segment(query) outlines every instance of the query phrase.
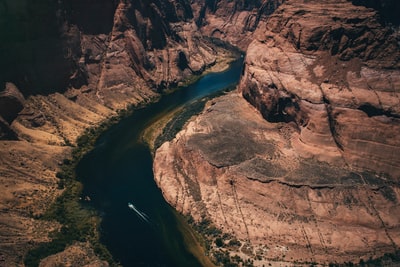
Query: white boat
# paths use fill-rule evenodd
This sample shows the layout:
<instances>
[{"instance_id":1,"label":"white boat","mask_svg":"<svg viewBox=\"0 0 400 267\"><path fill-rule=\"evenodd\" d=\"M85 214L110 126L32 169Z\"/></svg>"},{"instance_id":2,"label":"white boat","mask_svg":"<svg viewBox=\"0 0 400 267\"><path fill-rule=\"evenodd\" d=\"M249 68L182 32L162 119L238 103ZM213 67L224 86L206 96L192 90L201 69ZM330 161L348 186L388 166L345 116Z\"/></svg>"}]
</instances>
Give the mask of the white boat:
<instances>
[{"instance_id":1,"label":"white boat","mask_svg":"<svg viewBox=\"0 0 400 267\"><path fill-rule=\"evenodd\" d=\"M139 211L132 203L128 202L128 207L135 212L137 216L146 222L149 223L149 219L147 215L143 212Z\"/></svg>"}]
</instances>

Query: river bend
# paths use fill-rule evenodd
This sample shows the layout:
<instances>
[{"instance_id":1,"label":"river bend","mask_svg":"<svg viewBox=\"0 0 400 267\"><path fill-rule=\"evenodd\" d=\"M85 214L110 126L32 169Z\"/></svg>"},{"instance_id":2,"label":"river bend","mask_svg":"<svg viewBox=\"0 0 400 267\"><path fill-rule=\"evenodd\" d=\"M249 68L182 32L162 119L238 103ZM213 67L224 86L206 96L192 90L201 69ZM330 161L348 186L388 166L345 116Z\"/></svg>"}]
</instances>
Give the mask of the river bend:
<instances>
[{"instance_id":1,"label":"river bend","mask_svg":"<svg viewBox=\"0 0 400 267\"><path fill-rule=\"evenodd\" d=\"M241 74L243 58L232 63L229 69L223 72L207 74L195 83L171 94L163 96L160 101L138 110L131 116L126 118L106 131L98 140L95 148L80 161L77 168L77 175L84 185L83 196L90 200L89 205L96 209L102 217L101 234L101 240L108 248L117 262L125 266L202 266L199 262L188 250L184 240L182 229L172 208L165 202L160 191L155 184L152 169L152 158L148 146L141 141L141 135L148 125L165 114L179 107L237 84Z\"/></svg>"}]
</instances>

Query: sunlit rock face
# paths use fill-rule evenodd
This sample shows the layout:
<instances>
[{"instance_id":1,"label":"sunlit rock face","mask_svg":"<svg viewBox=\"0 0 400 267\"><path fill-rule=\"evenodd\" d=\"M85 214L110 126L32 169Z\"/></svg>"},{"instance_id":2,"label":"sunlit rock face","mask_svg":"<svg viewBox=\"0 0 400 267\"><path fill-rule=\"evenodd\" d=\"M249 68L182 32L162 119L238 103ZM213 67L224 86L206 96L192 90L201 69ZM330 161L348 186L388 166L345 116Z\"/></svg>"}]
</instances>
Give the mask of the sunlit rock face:
<instances>
[{"instance_id":1,"label":"sunlit rock face","mask_svg":"<svg viewBox=\"0 0 400 267\"><path fill-rule=\"evenodd\" d=\"M109 49L106 55L106 62L107 66L104 70L100 79L101 86L110 87L123 83L124 75L135 76L145 81L145 85L149 85L160 91L169 86L174 86L190 75L201 73L206 67L215 63L217 52L214 45L197 33L197 27L192 20L192 14L190 6L184 1L156 1L152 2L146 1L130 1L119 3L115 14L113 31L111 35ZM121 66L121 62L125 62L124 66Z\"/></svg>"},{"instance_id":2,"label":"sunlit rock face","mask_svg":"<svg viewBox=\"0 0 400 267\"><path fill-rule=\"evenodd\" d=\"M399 237L400 225L399 188L386 176L378 176L372 172L360 171L343 164L327 163L323 157L318 158L304 157L297 150L296 145L291 138L297 134L292 125L285 123L268 122L244 99L238 93L234 92L210 102L201 115L194 119L170 142L165 143L157 150L154 161L155 180L161 189L166 200L179 211L192 217L197 222L208 220L223 233L220 237L225 243L230 255L238 255L245 259L252 259L257 267L276 261L304 263L308 262L329 263L357 262L381 256L385 253L394 253L400 241ZM331 158L331 152L327 151L326 158ZM242 245L234 245L237 238Z\"/></svg>"},{"instance_id":3,"label":"sunlit rock face","mask_svg":"<svg viewBox=\"0 0 400 267\"><path fill-rule=\"evenodd\" d=\"M255 33L255 39L247 49L246 67L240 88L245 98L255 105L268 121L291 121L296 124L298 136L292 138L298 152L308 157L324 158L330 162L343 161L350 166L365 168L380 173L385 173L397 180L400 174L400 163L395 155L400 152L398 139L393 137L400 128L400 108L397 89L400 88L400 51L396 32L379 24L375 11L344 1L313 3L289 2L267 19L264 27L260 27ZM326 154L331 154L329 161Z\"/></svg>"},{"instance_id":4,"label":"sunlit rock face","mask_svg":"<svg viewBox=\"0 0 400 267\"><path fill-rule=\"evenodd\" d=\"M400 108L398 90L400 86L400 57L399 36L397 30L365 2L353 5L351 1L302 1L288 0L276 7L273 12L261 16L254 29L238 32L229 22L248 18L249 10L239 8L228 16L223 13L223 1L209 2L201 21L202 30L225 29L213 33L227 39L240 36L238 43L247 50L244 68L238 91L211 101L202 114L195 118L170 142L165 143L156 152L154 166L156 180L168 202L185 214L190 214L197 221L208 219L225 234L225 241L231 254L256 259L254 264L261 266L269 261L334 263L355 262L379 257L386 253L395 253L400 243L400 191L399 187L400 167L400 139L396 137L400 127ZM234 10L236 1L226 1L227 10ZM239 238L244 246L235 247L232 237ZM238 33L231 36L228 31Z\"/></svg>"}]
</instances>

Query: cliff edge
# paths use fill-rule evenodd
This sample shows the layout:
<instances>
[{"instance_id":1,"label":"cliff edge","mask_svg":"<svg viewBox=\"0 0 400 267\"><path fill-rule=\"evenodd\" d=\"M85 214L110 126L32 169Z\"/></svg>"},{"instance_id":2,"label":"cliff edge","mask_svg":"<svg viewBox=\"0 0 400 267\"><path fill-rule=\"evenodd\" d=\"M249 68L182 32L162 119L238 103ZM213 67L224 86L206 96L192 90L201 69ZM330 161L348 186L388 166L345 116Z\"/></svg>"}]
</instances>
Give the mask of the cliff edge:
<instances>
[{"instance_id":1,"label":"cliff edge","mask_svg":"<svg viewBox=\"0 0 400 267\"><path fill-rule=\"evenodd\" d=\"M209 223L221 231L221 235L209 235L215 259L225 254L231 262L238 264L238 258L249 259L257 266L276 262L338 264L348 262L357 263L381 257L386 253L398 254L400 239L400 185L400 163L397 156L400 151L400 142L396 134L400 129L400 108L398 90L400 86L400 54L398 29L375 10L346 1L291 1L287 0L271 13L261 16L255 29L249 33L252 39L247 48L243 73L238 91L211 101L200 116L192 119L173 141L165 143L156 152L154 166L156 180L168 202L178 210L193 217L195 224ZM207 26L211 29L214 19L210 19Z\"/></svg>"}]
</instances>

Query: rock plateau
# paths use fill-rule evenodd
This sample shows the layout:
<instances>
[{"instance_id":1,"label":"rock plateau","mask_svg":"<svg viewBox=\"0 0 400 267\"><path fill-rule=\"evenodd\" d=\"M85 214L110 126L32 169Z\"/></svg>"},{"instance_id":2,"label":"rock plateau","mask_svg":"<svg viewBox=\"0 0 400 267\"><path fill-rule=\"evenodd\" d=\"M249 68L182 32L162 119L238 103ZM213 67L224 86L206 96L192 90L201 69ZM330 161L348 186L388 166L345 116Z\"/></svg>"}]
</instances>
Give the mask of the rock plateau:
<instances>
[{"instance_id":1,"label":"rock plateau","mask_svg":"<svg viewBox=\"0 0 400 267\"><path fill-rule=\"evenodd\" d=\"M287 0L271 12L262 13L253 11L255 27L247 27L249 19L248 11L237 10L231 17L240 18L243 36L252 40L248 45L243 73L238 91L211 101L201 115L191 120L173 141L164 144L156 152L154 167L156 180L168 202L184 214L190 214L196 222L209 221L223 233L224 249L214 245L215 252L227 250L233 255L251 258L260 266L268 261L285 261L301 263L356 263L381 256L385 253L398 253L400 241L400 183L400 140L397 135L400 128L400 104L399 100L400 76L400 52L398 31L395 25L389 23L389 17L379 16L375 10L346 1L303 1ZM213 10L204 18L205 30L214 28L211 32L227 32L215 17L221 10ZM241 246L232 246L236 237L240 240Z\"/></svg>"}]
</instances>

